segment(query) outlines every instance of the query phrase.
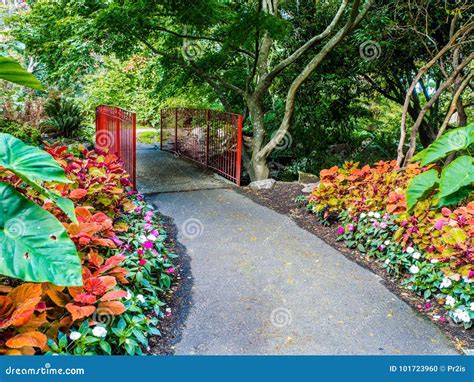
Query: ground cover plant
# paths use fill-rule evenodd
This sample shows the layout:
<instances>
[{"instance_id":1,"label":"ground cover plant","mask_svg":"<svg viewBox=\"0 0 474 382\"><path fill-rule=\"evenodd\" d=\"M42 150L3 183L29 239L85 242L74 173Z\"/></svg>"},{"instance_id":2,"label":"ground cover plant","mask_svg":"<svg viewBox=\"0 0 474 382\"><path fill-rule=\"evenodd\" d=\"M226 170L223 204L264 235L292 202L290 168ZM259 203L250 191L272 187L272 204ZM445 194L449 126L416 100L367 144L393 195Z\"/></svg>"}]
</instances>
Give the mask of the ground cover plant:
<instances>
[{"instance_id":1,"label":"ground cover plant","mask_svg":"<svg viewBox=\"0 0 474 382\"><path fill-rule=\"evenodd\" d=\"M388 272L400 278L403 285L427 299L427 305L433 299L446 308L451 319L468 329L472 327L474 318L474 196L471 190L474 179L472 175L472 156L460 155L441 168L433 162L458 151L468 151L473 141L472 125L449 132L416 156L408 166L401 168L394 162L380 162L372 166L360 166L356 163L346 163L342 168L334 167L320 172L321 180L319 187L309 196L308 208L327 223L338 223L338 238L348 246L381 261ZM453 142L453 133L464 138L455 140L457 147L446 145L446 138ZM433 175L435 180L427 182L425 178ZM466 165L458 166L466 158ZM448 184L442 179L449 176Z\"/></svg>"},{"instance_id":2,"label":"ground cover plant","mask_svg":"<svg viewBox=\"0 0 474 382\"><path fill-rule=\"evenodd\" d=\"M1 317L0 330L0 353L9 355L45 353L50 354L140 354L147 349L149 335L159 335L158 322L166 313L161 293L170 287L175 269L172 262L173 254L168 253L164 244L166 234L154 210L130 186L128 176L116 156L99 151L89 151L83 147L77 147L78 156L68 153L67 147L56 145L46 146L45 150L33 149L56 164L68 182L62 182L58 179L50 179L43 185L48 194L44 194L40 189L18 188L17 193L29 204L58 220L57 226L65 232L54 233L56 245L60 235L71 243L78 260L80 280L74 283L55 274L46 282L37 283L21 281L29 279L22 274L7 273L2 267L0 282ZM2 217L2 236L7 229L7 235L18 241L32 239L30 223L35 221L21 213L12 219ZM19 172L4 167L0 180L10 192L24 181ZM73 219L53 201L52 194L70 201L74 209ZM50 264L50 268L66 263L64 259Z\"/></svg>"}]
</instances>

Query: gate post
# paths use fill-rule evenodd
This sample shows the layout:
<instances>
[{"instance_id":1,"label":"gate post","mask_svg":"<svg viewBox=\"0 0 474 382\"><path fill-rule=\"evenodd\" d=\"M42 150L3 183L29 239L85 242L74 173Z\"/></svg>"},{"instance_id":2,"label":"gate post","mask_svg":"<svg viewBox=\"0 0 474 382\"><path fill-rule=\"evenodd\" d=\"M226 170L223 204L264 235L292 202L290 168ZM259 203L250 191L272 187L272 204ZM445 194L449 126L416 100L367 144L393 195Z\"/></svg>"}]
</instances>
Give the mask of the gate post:
<instances>
[{"instance_id":1,"label":"gate post","mask_svg":"<svg viewBox=\"0 0 474 382\"><path fill-rule=\"evenodd\" d=\"M115 108L116 128L116 155L119 157L121 157L121 151L120 132L120 110L119 108Z\"/></svg>"},{"instance_id":2,"label":"gate post","mask_svg":"<svg viewBox=\"0 0 474 382\"><path fill-rule=\"evenodd\" d=\"M176 107L175 112L175 151L178 155L178 135L177 137L178 131L178 110Z\"/></svg>"},{"instance_id":3,"label":"gate post","mask_svg":"<svg viewBox=\"0 0 474 382\"><path fill-rule=\"evenodd\" d=\"M238 122L237 143L237 148L236 169L236 182L237 186L240 186L241 176L241 165L242 143L242 134L243 116L239 114L238 118Z\"/></svg>"}]
</instances>

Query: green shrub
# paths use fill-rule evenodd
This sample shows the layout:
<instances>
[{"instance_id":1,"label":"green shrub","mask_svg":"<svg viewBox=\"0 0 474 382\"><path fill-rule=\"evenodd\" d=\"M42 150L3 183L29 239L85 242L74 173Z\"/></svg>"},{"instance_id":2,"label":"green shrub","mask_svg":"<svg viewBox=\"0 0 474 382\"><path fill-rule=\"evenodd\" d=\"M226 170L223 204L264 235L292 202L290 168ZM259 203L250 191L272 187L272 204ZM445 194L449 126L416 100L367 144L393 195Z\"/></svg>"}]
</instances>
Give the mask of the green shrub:
<instances>
[{"instance_id":1,"label":"green shrub","mask_svg":"<svg viewBox=\"0 0 474 382\"><path fill-rule=\"evenodd\" d=\"M35 128L28 125L24 124L18 122L0 118L0 133L6 133L11 135L21 140L30 145L38 146L41 142L41 135L39 131Z\"/></svg>"},{"instance_id":2,"label":"green shrub","mask_svg":"<svg viewBox=\"0 0 474 382\"><path fill-rule=\"evenodd\" d=\"M140 133L137 138L138 142L145 144L155 144L159 143L160 139L160 133L153 131L147 131Z\"/></svg>"}]
</instances>

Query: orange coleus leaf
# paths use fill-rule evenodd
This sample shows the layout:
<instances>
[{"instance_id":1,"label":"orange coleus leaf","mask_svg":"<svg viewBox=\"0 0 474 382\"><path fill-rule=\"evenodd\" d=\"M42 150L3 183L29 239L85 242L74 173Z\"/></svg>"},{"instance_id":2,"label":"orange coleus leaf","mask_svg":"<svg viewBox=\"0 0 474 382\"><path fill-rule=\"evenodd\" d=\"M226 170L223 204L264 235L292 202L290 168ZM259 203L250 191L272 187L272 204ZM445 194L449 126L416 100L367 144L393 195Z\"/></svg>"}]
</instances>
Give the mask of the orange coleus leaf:
<instances>
[{"instance_id":1,"label":"orange coleus leaf","mask_svg":"<svg viewBox=\"0 0 474 382\"><path fill-rule=\"evenodd\" d=\"M125 307L121 302L117 301L109 301L105 302L101 302L98 306L97 311L99 315L119 315L125 312Z\"/></svg>"},{"instance_id":2,"label":"orange coleus leaf","mask_svg":"<svg viewBox=\"0 0 474 382\"><path fill-rule=\"evenodd\" d=\"M93 249L91 249L89 253L89 260L91 264L92 265L97 268L98 268L104 263L104 259L103 257L99 255L97 251Z\"/></svg>"},{"instance_id":3,"label":"orange coleus leaf","mask_svg":"<svg viewBox=\"0 0 474 382\"><path fill-rule=\"evenodd\" d=\"M28 332L36 331L39 327L47 323L48 323L47 314L46 312L44 312L37 314L33 314L31 318L29 319L27 323L18 328L18 329L21 333Z\"/></svg>"},{"instance_id":4,"label":"orange coleus leaf","mask_svg":"<svg viewBox=\"0 0 474 382\"><path fill-rule=\"evenodd\" d=\"M93 314L96 309L96 307L87 305L88 306L81 306L71 303L70 303L66 305L66 309L71 313L73 322L74 321L87 317L88 317Z\"/></svg>"},{"instance_id":5,"label":"orange coleus leaf","mask_svg":"<svg viewBox=\"0 0 474 382\"><path fill-rule=\"evenodd\" d=\"M96 238L92 241L97 245L102 246L110 248L116 248L116 247L115 243L112 240L108 239L100 238Z\"/></svg>"},{"instance_id":6,"label":"orange coleus leaf","mask_svg":"<svg viewBox=\"0 0 474 382\"><path fill-rule=\"evenodd\" d=\"M0 293L9 293L13 288L10 286L0 285Z\"/></svg>"},{"instance_id":7,"label":"orange coleus leaf","mask_svg":"<svg viewBox=\"0 0 474 382\"><path fill-rule=\"evenodd\" d=\"M107 290L109 290L116 286L117 284L116 278L112 276L103 276L98 278L107 286Z\"/></svg>"},{"instance_id":8,"label":"orange coleus leaf","mask_svg":"<svg viewBox=\"0 0 474 382\"><path fill-rule=\"evenodd\" d=\"M69 293L73 298L77 295L83 292L83 288L81 287L68 287L68 291Z\"/></svg>"},{"instance_id":9,"label":"orange coleus leaf","mask_svg":"<svg viewBox=\"0 0 474 382\"><path fill-rule=\"evenodd\" d=\"M75 199L77 200L82 198L86 196L88 192L87 190L83 189L75 189L70 192L69 196L71 199Z\"/></svg>"},{"instance_id":10,"label":"orange coleus leaf","mask_svg":"<svg viewBox=\"0 0 474 382\"><path fill-rule=\"evenodd\" d=\"M76 207L75 210L76 216L79 222L89 222L92 215L89 210L89 208L83 207Z\"/></svg>"},{"instance_id":11,"label":"orange coleus leaf","mask_svg":"<svg viewBox=\"0 0 474 382\"><path fill-rule=\"evenodd\" d=\"M46 348L47 338L45 334L36 331L32 332L23 333L19 334L14 337L9 339L6 343L7 346L11 348L18 349L25 347L36 347L42 349Z\"/></svg>"},{"instance_id":12,"label":"orange coleus leaf","mask_svg":"<svg viewBox=\"0 0 474 382\"><path fill-rule=\"evenodd\" d=\"M42 288L41 284L25 283L13 289L8 295L13 302L15 306L22 304L26 300L33 298L38 298L38 303L42 293Z\"/></svg>"},{"instance_id":13,"label":"orange coleus leaf","mask_svg":"<svg viewBox=\"0 0 474 382\"><path fill-rule=\"evenodd\" d=\"M58 306L61 307L65 307L68 302L69 304L70 300L70 299L68 295L57 290L51 289L46 293L51 300Z\"/></svg>"},{"instance_id":14,"label":"orange coleus leaf","mask_svg":"<svg viewBox=\"0 0 474 382\"><path fill-rule=\"evenodd\" d=\"M36 352L33 347L29 346L25 346L20 349L9 349L4 353L5 355L14 356L23 356L21 355L30 356L35 355Z\"/></svg>"},{"instance_id":15,"label":"orange coleus leaf","mask_svg":"<svg viewBox=\"0 0 474 382\"><path fill-rule=\"evenodd\" d=\"M85 290L90 293L97 296L102 295L109 289L102 279L100 278L95 277L91 277L84 281L84 290Z\"/></svg>"},{"instance_id":16,"label":"orange coleus leaf","mask_svg":"<svg viewBox=\"0 0 474 382\"><path fill-rule=\"evenodd\" d=\"M127 292L122 290L116 290L108 292L107 293L103 295L100 299L102 301L108 301L117 300L123 298L127 296Z\"/></svg>"},{"instance_id":17,"label":"orange coleus leaf","mask_svg":"<svg viewBox=\"0 0 474 382\"><path fill-rule=\"evenodd\" d=\"M92 294L88 293L80 293L82 294L77 294L74 298L75 301L78 302L85 304L95 304L96 300L97 301L96 297Z\"/></svg>"},{"instance_id":18,"label":"orange coleus leaf","mask_svg":"<svg viewBox=\"0 0 474 382\"><path fill-rule=\"evenodd\" d=\"M125 256L120 255L116 255L111 257L107 259L104 265L97 270L94 274L96 276L103 274L106 271L114 267L115 267L121 263L125 260Z\"/></svg>"}]
</instances>

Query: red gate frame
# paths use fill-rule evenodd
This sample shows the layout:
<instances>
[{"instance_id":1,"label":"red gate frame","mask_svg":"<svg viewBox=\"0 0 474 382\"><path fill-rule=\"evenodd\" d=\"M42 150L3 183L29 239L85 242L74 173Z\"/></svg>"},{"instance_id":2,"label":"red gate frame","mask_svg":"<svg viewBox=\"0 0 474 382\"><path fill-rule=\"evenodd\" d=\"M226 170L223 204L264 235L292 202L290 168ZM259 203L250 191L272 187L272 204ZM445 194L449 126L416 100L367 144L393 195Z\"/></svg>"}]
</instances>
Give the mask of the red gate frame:
<instances>
[{"instance_id":1,"label":"red gate frame","mask_svg":"<svg viewBox=\"0 0 474 382\"><path fill-rule=\"evenodd\" d=\"M117 155L124 164L124 167L129 175L134 189L136 189L136 113L123 109L119 107L106 105L100 105L96 107L96 148L103 149L108 149L110 153Z\"/></svg>"},{"instance_id":2,"label":"red gate frame","mask_svg":"<svg viewBox=\"0 0 474 382\"><path fill-rule=\"evenodd\" d=\"M240 186L241 176L242 130L243 116L238 114L208 109L188 108L168 108L160 110L160 150L169 151L193 161L201 165L211 169ZM173 131L174 137L166 143L163 141L164 129Z\"/></svg>"}]
</instances>

